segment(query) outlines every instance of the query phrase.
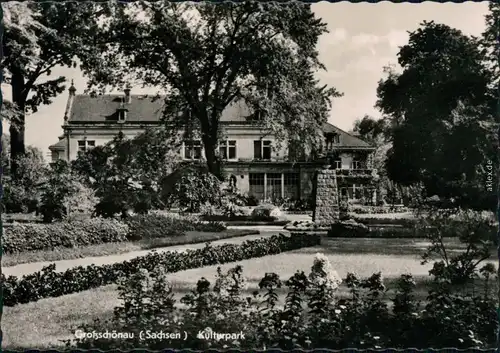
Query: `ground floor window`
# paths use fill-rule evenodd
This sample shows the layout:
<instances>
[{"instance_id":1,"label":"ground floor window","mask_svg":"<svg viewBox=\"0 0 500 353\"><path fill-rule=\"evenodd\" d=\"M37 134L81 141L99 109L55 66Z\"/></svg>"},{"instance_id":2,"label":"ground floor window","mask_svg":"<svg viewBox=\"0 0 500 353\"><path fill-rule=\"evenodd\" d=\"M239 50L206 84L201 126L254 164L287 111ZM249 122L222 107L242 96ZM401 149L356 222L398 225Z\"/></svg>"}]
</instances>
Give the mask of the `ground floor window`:
<instances>
[{"instance_id":1,"label":"ground floor window","mask_svg":"<svg viewBox=\"0 0 500 353\"><path fill-rule=\"evenodd\" d=\"M270 199L289 198L299 199L300 173L249 173L249 194L260 200Z\"/></svg>"},{"instance_id":2,"label":"ground floor window","mask_svg":"<svg viewBox=\"0 0 500 353\"><path fill-rule=\"evenodd\" d=\"M250 173L249 176L249 195L253 196L259 200L261 200L265 199L265 174L263 173Z\"/></svg>"},{"instance_id":3,"label":"ground floor window","mask_svg":"<svg viewBox=\"0 0 500 353\"><path fill-rule=\"evenodd\" d=\"M300 174L298 173L285 173L284 176L284 198L298 200L300 197L299 192L300 178Z\"/></svg>"}]
</instances>

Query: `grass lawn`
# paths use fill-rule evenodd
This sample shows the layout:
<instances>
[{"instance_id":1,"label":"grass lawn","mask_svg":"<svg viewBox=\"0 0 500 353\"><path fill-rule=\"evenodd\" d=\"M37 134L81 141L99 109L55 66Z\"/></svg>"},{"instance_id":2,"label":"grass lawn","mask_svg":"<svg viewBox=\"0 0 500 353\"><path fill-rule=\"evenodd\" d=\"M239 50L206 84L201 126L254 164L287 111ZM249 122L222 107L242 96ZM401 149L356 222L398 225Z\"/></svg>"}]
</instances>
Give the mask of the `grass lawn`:
<instances>
[{"instance_id":1,"label":"grass lawn","mask_svg":"<svg viewBox=\"0 0 500 353\"><path fill-rule=\"evenodd\" d=\"M239 262L243 267L243 272L249 282L244 294L249 295L258 288L258 283L266 272L275 272L285 281L298 270L303 270L308 274L313 262L314 255L319 252L328 256L333 267L342 278L349 272L354 272L363 277L381 271L390 296L394 286L394 280L402 274L411 273L417 281L417 297L425 300L429 265L421 266L419 257L425 244L425 240L393 239L330 239L326 238L322 245L257 259L246 260ZM118 295L115 284L96 289L55 298L44 299L38 302L3 308L4 349L49 348L61 347L59 340L73 338L74 327L84 323L92 323L95 318L103 319L111 317L115 306L119 305ZM204 277L213 283L217 265L170 274L169 278L178 299L192 289L200 278ZM450 239L449 247L456 250L460 247L456 240ZM347 289L342 285L339 291L340 296L347 295ZM221 266L224 271L236 265L234 263ZM280 299L281 304L284 299L284 292L282 289Z\"/></svg>"},{"instance_id":2,"label":"grass lawn","mask_svg":"<svg viewBox=\"0 0 500 353\"><path fill-rule=\"evenodd\" d=\"M178 245L200 243L225 239L260 233L258 231L237 229L228 229L221 232L204 232L190 231L181 236L152 239L145 239L140 241L130 242L109 243L72 248L64 248L62 247L51 250L34 251L11 254L6 254L2 256L2 266L7 267L28 263L65 260L121 254L141 250L147 250Z\"/></svg>"}]
</instances>

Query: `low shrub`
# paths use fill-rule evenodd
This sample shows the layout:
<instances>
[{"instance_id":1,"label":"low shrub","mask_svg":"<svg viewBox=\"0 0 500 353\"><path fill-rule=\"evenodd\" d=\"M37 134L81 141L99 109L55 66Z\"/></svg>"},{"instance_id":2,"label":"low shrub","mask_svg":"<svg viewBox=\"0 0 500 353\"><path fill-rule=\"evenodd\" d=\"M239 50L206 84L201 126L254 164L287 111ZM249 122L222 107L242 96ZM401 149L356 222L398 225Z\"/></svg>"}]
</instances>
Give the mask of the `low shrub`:
<instances>
[{"instance_id":1,"label":"low shrub","mask_svg":"<svg viewBox=\"0 0 500 353\"><path fill-rule=\"evenodd\" d=\"M353 217L352 219L359 223L361 223L367 225L398 225L406 227L414 227L420 222L416 219L393 218L369 218Z\"/></svg>"},{"instance_id":2,"label":"low shrub","mask_svg":"<svg viewBox=\"0 0 500 353\"><path fill-rule=\"evenodd\" d=\"M251 195L245 195L237 193L231 193L228 195L226 195L229 200L239 206L243 206L252 207L257 206L259 205L259 201L255 196Z\"/></svg>"},{"instance_id":3,"label":"low shrub","mask_svg":"<svg viewBox=\"0 0 500 353\"><path fill-rule=\"evenodd\" d=\"M19 278L12 276L6 277L2 273L3 297L3 305L8 306L37 301L43 298L56 297L116 283L119 278L132 276L142 270L152 271L159 268L164 273L170 273L219 264L233 262L280 253L306 247L320 245L320 237L308 234L295 234L291 236L280 234L270 237L253 240L248 240L239 245L229 244L213 247L208 242L204 248L182 252L168 252L158 253L153 251L147 255L135 258L129 261L107 265L99 266L92 265L84 267L80 266L61 272L55 272L55 264L51 264L40 271Z\"/></svg>"},{"instance_id":4,"label":"low shrub","mask_svg":"<svg viewBox=\"0 0 500 353\"><path fill-rule=\"evenodd\" d=\"M263 204L256 207L252 210L251 219L257 221L267 221L278 220L283 217L283 215L280 209L276 206L272 204Z\"/></svg>"},{"instance_id":5,"label":"low shrub","mask_svg":"<svg viewBox=\"0 0 500 353\"><path fill-rule=\"evenodd\" d=\"M188 212L198 212L203 205L207 203L218 203L222 195L220 182L218 178L207 170L205 165L190 165L183 166L166 178L165 183L171 184L163 190L164 198L166 204L172 206L177 206L184 209Z\"/></svg>"},{"instance_id":6,"label":"low shrub","mask_svg":"<svg viewBox=\"0 0 500 353\"><path fill-rule=\"evenodd\" d=\"M66 342L69 348L111 350L147 349L160 350L167 346L172 349L188 349L200 351L227 349L248 350L273 350L352 349L378 349L382 347L405 348L449 347L466 348L491 348L495 346L497 327L496 304L487 294L466 298L452 294L444 287L436 287L429 291L426 304L422 304L415 299L415 283L411 275L402 275L398 280L395 293L389 297L380 272L366 278L359 278L350 272L343 281L348 289L347 297L339 295L340 278L324 255L317 254L309 275L300 270L287 280L281 280L276 273L266 273L259 283L259 289L251 296L244 296L247 282L241 266L236 266L223 274L219 267L214 285L204 278L199 280L196 287L179 301L184 305L177 306L173 291L162 269L150 271L142 270L120 281L119 294L122 304L115 309L113 319L80 327L85 332L128 332L128 338L85 338ZM145 341L140 332L160 332L183 333L189 333L185 339L159 337ZM286 296L284 306L278 305L278 290L286 286ZM217 339L219 334L241 332L245 335L228 339Z\"/></svg>"},{"instance_id":7,"label":"low shrub","mask_svg":"<svg viewBox=\"0 0 500 353\"><path fill-rule=\"evenodd\" d=\"M215 232L220 232L228 228L221 222L210 222L206 223L199 221L196 217L190 216L182 216L174 214L168 214L152 213L149 214L129 216L125 221L129 227L129 240L135 240L179 236L183 235L186 231Z\"/></svg>"},{"instance_id":8,"label":"low shrub","mask_svg":"<svg viewBox=\"0 0 500 353\"><path fill-rule=\"evenodd\" d=\"M252 216L250 215L235 215L231 216L225 215L219 215L203 215L202 218L203 220L211 222L231 222L231 224L238 223L238 224L243 223L251 225L259 223L270 224L270 223L275 224L285 224L289 222L285 220L280 220L276 217L261 215Z\"/></svg>"},{"instance_id":9,"label":"low shrub","mask_svg":"<svg viewBox=\"0 0 500 353\"><path fill-rule=\"evenodd\" d=\"M404 206L374 206L354 205L349 206L349 211L356 214L375 214L398 213L403 213L411 211L408 207Z\"/></svg>"},{"instance_id":10,"label":"low shrub","mask_svg":"<svg viewBox=\"0 0 500 353\"><path fill-rule=\"evenodd\" d=\"M438 279L448 281L453 284L466 284L479 274L479 264L491 257L491 250L493 243L490 238L496 238L496 233L497 229L492 220L485 219L482 215L476 212L463 210L458 210L434 210L421 219L422 223L418 226L430 228L432 231L428 232L428 237L431 243L427 249L423 256L423 263L427 263L437 255L440 260L433 263L433 267L428 273ZM445 243L441 240L446 237L456 237L466 246L466 250L459 253L451 253L447 251Z\"/></svg>"},{"instance_id":11,"label":"low shrub","mask_svg":"<svg viewBox=\"0 0 500 353\"><path fill-rule=\"evenodd\" d=\"M331 223L324 222L302 221L295 221L288 224L284 227L285 230L294 231L326 231L330 230L331 226Z\"/></svg>"},{"instance_id":12,"label":"low shrub","mask_svg":"<svg viewBox=\"0 0 500 353\"><path fill-rule=\"evenodd\" d=\"M285 202L282 208L284 210L288 212L302 212L312 211L313 209L313 201L310 199L291 199L286 202Z\"/></svg>"},{"instance_id":13,"label":"low shrub","mask_svg":"<svg viewBox=\"0 0 500 353\"><path fill-rule=\"evenodd\" d=\"M43 250L52 249L58 247L67 247L71 248L79 246L106 243L126 241L129 233L129 226L116 220L108 219L94 218L86 220L76 220L69 222L61 222L46 224L35 224L31 223L20 224L16 224L11 227L5 228L2 239L3 251L6 253L17 253L26 251Z\"/></svg>"}]
</instances>

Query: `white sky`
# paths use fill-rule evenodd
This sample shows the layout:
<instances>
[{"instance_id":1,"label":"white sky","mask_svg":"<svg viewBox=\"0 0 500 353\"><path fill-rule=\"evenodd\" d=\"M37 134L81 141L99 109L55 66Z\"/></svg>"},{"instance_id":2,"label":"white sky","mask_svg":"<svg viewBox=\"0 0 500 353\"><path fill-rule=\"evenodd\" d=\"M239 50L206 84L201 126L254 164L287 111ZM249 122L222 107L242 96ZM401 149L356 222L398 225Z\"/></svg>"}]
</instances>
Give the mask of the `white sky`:
<instances>
[{"instance_id":1,"label":"white sky","mask_svg":"<svg viewBox=\"0 0 500 353\"><path fill-rule=\"evenodd\" d=\"M354 121L366 114L380 118L380 114L375 108L377 82L383 77L383 67L389 64L397 64L396 56L399 46L406 44L408 37L407 31L414 31L423 20L446 24L461 30L466 34L479 36L485 27L484 17L488 9L488 2L442 3L425 2L417 4L384 2L375 4L367 3L359 3L355 4L346 2L336 3L321 2L311 5L315 14L326 22L330 33L323 35L320 39L318 47L321 59L328 71L317 74L323 84L327 84L344 93L343 97L334 100L330 118L330 122L345 130L351 129ZM61 128L68 93L64 93L54 99L52 105L40 107L38 112L27 118L26 129L26 143L42 149L44 153L48 152L48 146L58 141L57 137L63 132ZM73 78L78 93L83 93L86 81L78 69L57 68L52 71L53 77L65 76L69 82ZM149 93L139 88L133 88L132 93ZM4 89L5 97L10 99L10 92ZM4 131L9 128L4 122Z\"/></svg>"}]
</instances>

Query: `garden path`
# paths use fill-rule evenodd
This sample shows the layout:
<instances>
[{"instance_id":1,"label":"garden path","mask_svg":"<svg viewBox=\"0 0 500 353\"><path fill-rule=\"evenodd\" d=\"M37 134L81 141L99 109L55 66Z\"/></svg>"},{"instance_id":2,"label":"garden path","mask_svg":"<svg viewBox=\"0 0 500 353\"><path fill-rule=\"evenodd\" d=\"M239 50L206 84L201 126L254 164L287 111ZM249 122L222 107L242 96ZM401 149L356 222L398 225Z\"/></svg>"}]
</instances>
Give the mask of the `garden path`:
<instances>
[{"instance_id":1,"label":"garden path","mask_svg":"<svg viewBox=\"0 0 500 353\"><path fill-rule=\"evenodd\" d=\"M133 259L137 257L144 256L153 250L141 250L122 254L83 258L67 260L28 263L7 267L2 266L2 273L6 276L12 275L17 276L21 276L36 272L51 264L56 264L56 271L61 272L74 267L81 266L95 265L99 266L101 265L117 263ZM280 227L266 227L267 231L261 231L261 234L249 235L241 237L223 239L211 242L213 246L219 246L225 244L239 244L247 240L253 240L283 232L287 233ZM182 252L191 249L197 249L205 247L205 243L197 243L195 244L186 244L160 248L154 250L160 253L170 251ZM228 227L231 228L244 229L261 230L260 227Z\"/></svg>"}]
</instances>

